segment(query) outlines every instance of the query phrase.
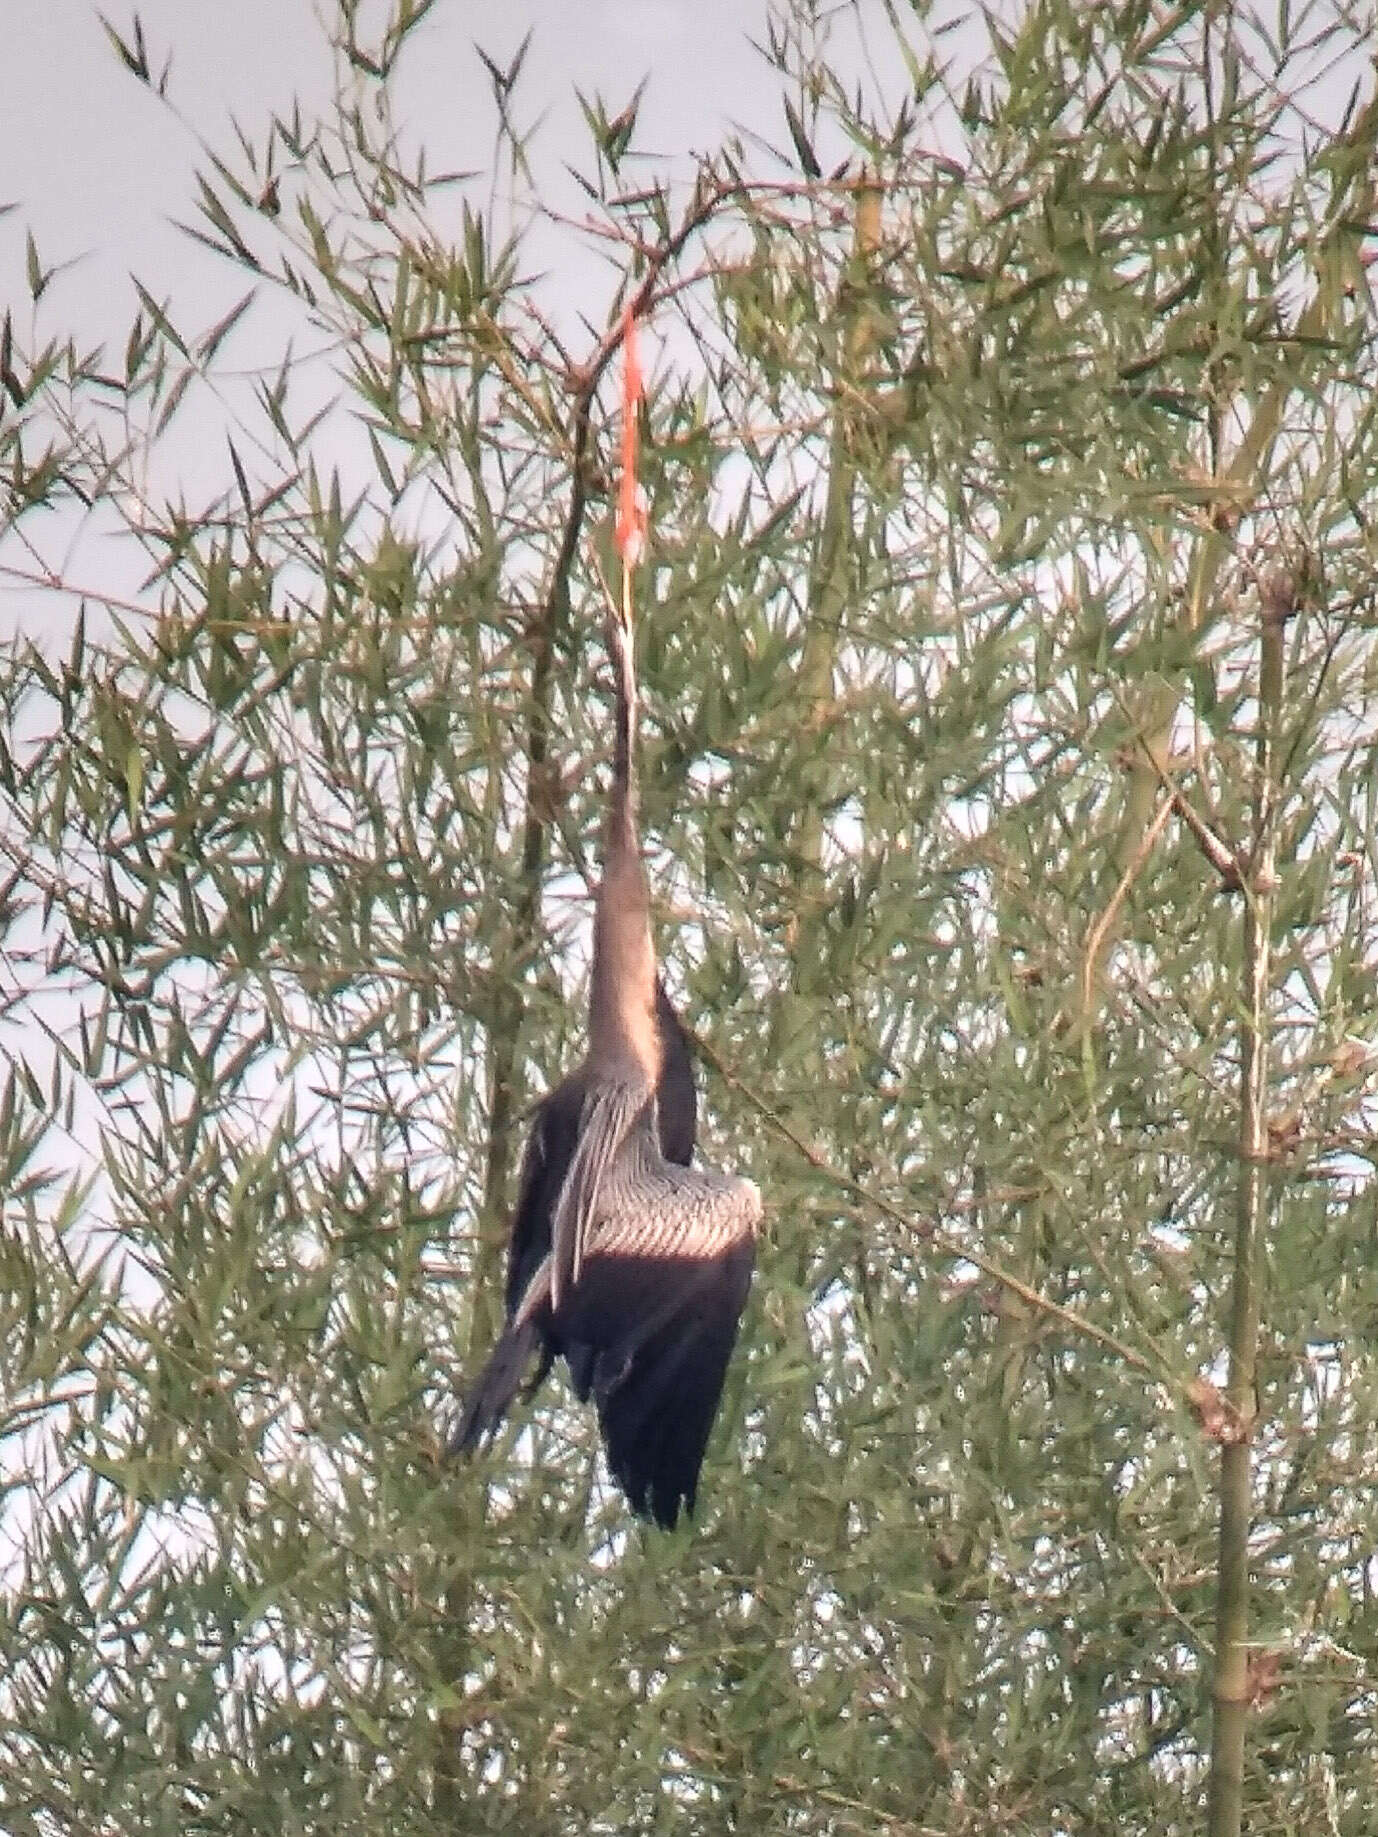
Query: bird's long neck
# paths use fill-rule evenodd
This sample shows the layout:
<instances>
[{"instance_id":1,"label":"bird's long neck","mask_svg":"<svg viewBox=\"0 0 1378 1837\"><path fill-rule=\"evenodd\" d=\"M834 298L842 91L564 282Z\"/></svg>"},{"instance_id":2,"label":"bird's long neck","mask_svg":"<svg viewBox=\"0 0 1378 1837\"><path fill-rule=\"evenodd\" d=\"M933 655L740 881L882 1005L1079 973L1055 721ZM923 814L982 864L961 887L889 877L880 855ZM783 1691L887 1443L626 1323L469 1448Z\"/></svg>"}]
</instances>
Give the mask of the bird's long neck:
<instances>
[{"instance_id":1,"label":"bird's long neck","mask_svg":"<svg viewBox=\"0 0 1378 1837\"><path fill-rule=\"evenodd\" d=\"M607 636L617 684L613 780L604 834L603 875L596 900L590 1018L590 1055L604 1063L631 1061L652 1088L659 1079L661 1049L656 1017L656 964L651 934L648 890L640 854L635 760L637 731L637 692L630 630L611 617Z\"/></svg>"}]
</instances>

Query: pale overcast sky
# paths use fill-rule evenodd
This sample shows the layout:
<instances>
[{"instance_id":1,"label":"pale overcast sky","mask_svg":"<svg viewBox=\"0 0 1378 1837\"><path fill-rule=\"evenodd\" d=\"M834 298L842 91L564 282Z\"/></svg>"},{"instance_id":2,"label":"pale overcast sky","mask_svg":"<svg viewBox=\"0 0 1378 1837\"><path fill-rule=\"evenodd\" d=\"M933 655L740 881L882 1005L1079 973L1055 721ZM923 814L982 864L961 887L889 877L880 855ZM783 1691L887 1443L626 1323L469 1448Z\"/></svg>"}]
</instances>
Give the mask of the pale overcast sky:
<instances>
[{"instance_id":1,"label":"pale overcast sky","mask_svg":"<svg viewBox=\"0 0 1378 1837\"><path fill-rule=\"evenodd\" d=\"M307 119L329 111L335 72L328 28L339 16L332 0L143 0L138 9L154 71L171 56L170 111L122 68L91 0L0 0L7 91L0 115L0 204L16 207L0 218L0 310L10 307L21 351L74 330L90 347L109 342L117 363L137 307L133 273L193 336L212 326L249 287L245 272L191 243L172 223L196 220L196 171L207 163L197 136L239 168L232 118L261 146L269 116L300 97ZM714 149L735 124L778 145L786 141L778 78L750 42L765 37L770 0L438 0L401 59L393 90L397 121L427 150L429 170L489 168L494 154L492 88L475 44L504 65L532 32L516 113L525 125L544 119L537 146L542 199L581 214L580 195L561 170L565 157L587 165L590 152L574 91L601 92L611 110L624 105L643 76L649 80L637 143L658 171L688 173L694 153ZM889 90L906 85L881 0L841 0L827 15L833 24L832 60ZM225 450L199 407L176 424L157 454L162 489L196 498L226 484ZM267 288L225 354L240 372L276 365L303 323L291 301ZM543 307L559 316L576 305L601 319L615 288L592 257L553 240ZM0 588L0 635L18 619L60 634L74 608L10 578ZM929 23L945 54L970 64L982 38L967 0L941 0ZM74 264L53 281L35 319L27 296L25 236L32 230L42 265ZM1353 80L1373 80L1349 61L1323 79L1310 105L1337 117ZM439 193L432 208L438 234L459 223L460 197ZM933 145L961 157L961 130L951 117L933 123ZM362 0L360 38L368 42L385 10L385 0ZM113 24L129 37L134 14L128 0L104 0ZM72 579L113 581L120 563L103 554L95 574L72 569ZM968 21L955 36L943 32L941 18ZM823 142L825 163L846 150Z\"/></svg>"},{"instance_id":2,"label":"pale overcast sky","mask_svg":"<svg viewBox=\"0 0 1378 1837\"><path fill-rule=\"evenodd\" d=\"M0 205L13 206L0 220L0 310L11 308L21 351L74 331L90 348L107 342L116 365L138 305L131 274L169 306L180 329L198 335L220 318L251 284L244 271L196 246L173 223L197 221L195 174L207 165L197 137L241 171L233 121L261 147L270 115L301 99L305 118L329 114L336 69L329 36L339 17L332 0L154 0L105 0L104 12L127 40L137 11L154 72L171 56L168 108L123 68L91 0L0 0L8 80L0 124ZM392 89L398 122L426 149L429 171L491 168L495 119L491 81L474 46L505 66L531 31L516 113L522 124L542 123L537 145L543 199L557 180L568 186L561 207L580 209L580 195L561 171L564 157L587 165L589 144L574 91L600 92L613 112L648 78L639 142L660 170L689 172L693 153L715 148L735 122L783 139L778 82L749 41L764 35L768 0L439 0L400 60ZM269 288L233 336L232 367L275 369L290 338L299 356L314 343L293 303ZM225 487L224 447L202 413L192 440L180 420L160 447L158 484L175 495ZM92 527L78 521L55 542L53 525L43 526L49 562L78 584L99 579L113 591L133 591L145 564L126 549L91 554ZM0 635L18 623L31 634L64 643L77 606L7 577L0 593ZM560 272L556 250L556 295L598 288L588 307L596 318L606 307L600 275L587 257ZM53 279L35 316L29 300L25 236L32 231L43 267L73 264ZM460 198L438 193L434 221L443 236L447 209L459 224ZM385 7L365 1L359 38L370 43ZM858 13L883 18L882 0L863 0Z\"/></svg>"},{"instance_id":3,"label":"pale overcast sky","mask_svg":"<svg viewBox=\"0 0 1378 1837\"><path fill-rule=\"evenodd\" d=\"M146 0L137 8L155 70L172 53L171 96L186 121L184 126L122 70L90 0L10 0L5 8L6 99L0 118L0 202L20 207L0 223L0 298L24 303L24 231L33 228L43 262L86 258L60 286L64 320L76 305L84 327L123 330L133 301L127 273L185 296L186 284L199 290L198 258L167 229L168 218L193 216L197 132L215 148L233 155L232 114L258 141L270 110L287 108L294 96L324 108L332 86L329 40L309 0ZM643 120L656 124L652 147L673 163L717 143L730 120L747 122L764 101L771 107L770 134L781 134L776 87L748 40L763 32L766 0L440 0L399 66L403 118L427 146L433 168L486 166L493 152L491 88L474 43L505 64L530 28L534 34L520 89L528 120L546 114L545 145L577 145L575 85L620 106L643 76L651 78ZM128 37L134 12L118 0L107 0L111 21Z\"/></svg>"},{"instance_id":4,"label":"pale overcast sky","mask_svg":"<svg viewBox=\"0 0 1378 1837\"><path fill-rule=\"evenodd\" d=\"M337 19L330 0L143 0L137 7L155 70L172 54L171 91L181 122L121 68L92 0L0 0L6 82L0 121L0 203L19 207L0 219L0 302L26 318L25 231L33 229L44 265L83 258L51 288L56 308L51 328L124 337L135 304L130 271L204 325L243 291L244 277L192 248L168 226L171 218L195 218L196 134L234 160L233 115L258 142L269 115L299 95L310 112L327 109L334 72L325 19ZM685 171L692 153L715 147L733 122L783 144L780 84L749 41L765 37L770 0L439 0L402 58L395 88L399 118L427 148L431 169L488 167L493 151L491 86L474 44L504 63L533 32L520 94L523 121L546 117L540 143L555 171L562 156L584 159L588 147L573 90L601 91L611 108L623 104L643 76L650 79L638 147ZM840 0L827 14L841 63L904 85L882 0ZM973 7L953 0L935 8L928 24L948 56L977 49ZM1356 73L1350 64L1331 71L1315 102L1323 114L1338 115ZM135 11L128 0L103 0L114 25L128 36ZM362 0L361 13L377 27L386 0ZM950 37L941 22L959 17L971 28Z\"/></svg>"}]
</instances>

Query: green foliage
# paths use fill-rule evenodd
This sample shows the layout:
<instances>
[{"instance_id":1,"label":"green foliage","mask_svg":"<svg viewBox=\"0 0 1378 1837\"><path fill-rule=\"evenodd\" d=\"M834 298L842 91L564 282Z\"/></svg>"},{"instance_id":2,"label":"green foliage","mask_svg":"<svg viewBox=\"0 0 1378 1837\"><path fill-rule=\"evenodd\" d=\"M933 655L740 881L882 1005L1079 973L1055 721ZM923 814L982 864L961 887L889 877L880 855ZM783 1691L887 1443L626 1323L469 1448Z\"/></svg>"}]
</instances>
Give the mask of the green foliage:
<instances>
[{"instance_id":1,"label":"green foliage","mask_svg":"<svg viewBox=\"0 0 1378 1837\"><path fill-rule=\"evenodd\" d=\"M1365 25L1344 11L1167 13L1045 0L976 23L969 81L895 8L871 94L804 4L767 33L790 149L725 144L685 195L646 169L655 87L617 113L587 100L589 242L615 257L596 335L559 343L539 223L517 235L481 182L431 177L388 118L388 78L429 6L407 0L374 43L341 0L339 111L205 156L192 229L256 289L199 335L155 284L109 353L51 332L62 294L29 240L31 306L11 308L0 350L0 566L71 639L12 642L0 661L5 1073L0 1108L0 1823L32 1837L113 1831L1171 1833L1198 1829L1210 1752L1220 1464L1195 1379L1223 1380L1235 1253L1247 898L1255 896L1260 585L1281 567L1295 590L1280 711L1258 1418L1253 1430L1247 1828L1364 1837L1378 1796L1371 1488L1378 1403L1373 1071L1377 435L1372 102L1320 129L1312 75L1362 58ZM768 1199L759 1275L690 1532L643 1532L601 1476L590 1418L555 1383L481 1466L445 1468L436 1430L497 1326L502 1236L527 1105L580 1050L581 883L594 864L608 711L600 649L620 305L637 290L658 341L644 443L653 552L637 583L647 714L644 811L670 981L707 1051L708 1156L756 1177ZM266 292L332 355L265 369L249 396L216 390ZM541 151L512 126L524 50L491 77L505 179L541 198ZM62 559L80 519L109 537L131 584L104 592ZM145 482L223 450L216 497ZM148 45L108 28L127 72L161 94Z\"/></svg>"}]
</instances>

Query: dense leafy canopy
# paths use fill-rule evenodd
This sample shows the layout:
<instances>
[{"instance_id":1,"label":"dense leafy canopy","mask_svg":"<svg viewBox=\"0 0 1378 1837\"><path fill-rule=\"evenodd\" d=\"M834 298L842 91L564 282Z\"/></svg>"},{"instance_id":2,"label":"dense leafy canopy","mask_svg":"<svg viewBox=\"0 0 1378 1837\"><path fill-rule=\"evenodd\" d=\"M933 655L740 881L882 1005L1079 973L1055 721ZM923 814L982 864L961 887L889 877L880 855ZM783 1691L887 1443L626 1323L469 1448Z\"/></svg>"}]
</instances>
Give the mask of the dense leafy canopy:
<instances>
[{"instance_id":1,"label":"dense leafy canopy","mask_svg":"<svg viewBox=\"0 0 1378 1837\"><path fill-rule=\"evenodd\" d=\"M521 70L489 62L506 182L433 178L388 114L394 67L423 52L426 7L407 4L372 45L342 3L337 113L279 120L204 163L196 232L248 275L252 298L202 333L151 283L126 338L93 353L66 337L36 249L0 353L0 568L68 637L18 637L2 655L4 1224L0 1250L0 1822L34 1837L110 1831L1168 1833L1199 1829L1214 1754L1213 1830L1238 1828L1227 1757L1242 1735L1247 1828L1363 1837L1378 1799L1372 1535L1378 1383L1374 1104L1378 500L1371 13L1030 2L944 36L895 8L858 67L802 1L766 32L780 143L726 142L685 181L636 156L650 123L589 101L582 225L543 214L542 142L520 138ZM768 1200L759 1271L690 1533L642 1532L599 1471L593 1422L557 1389L478 1467L438 1462L452 1397L496 1331L502 1239L527 1106L578 1054L587 900L606 758L607 687L596 637L610 561L616 326L629 298L647 311L655 360L644 437L653 552L638 581L648 834L668 978L704 1048L709 1158L755 1177ZM275 310L328 337L234 393L217 387L245 320ZM225 475L204 503L147 483L189 427ZM556 238L604 261L579 322L547 265ZM117 42L134 78L159 82L141 33ZM1245 1622L1219 1596L1232 1571L1248 1572Z\"/></svg>"}]
</instances>

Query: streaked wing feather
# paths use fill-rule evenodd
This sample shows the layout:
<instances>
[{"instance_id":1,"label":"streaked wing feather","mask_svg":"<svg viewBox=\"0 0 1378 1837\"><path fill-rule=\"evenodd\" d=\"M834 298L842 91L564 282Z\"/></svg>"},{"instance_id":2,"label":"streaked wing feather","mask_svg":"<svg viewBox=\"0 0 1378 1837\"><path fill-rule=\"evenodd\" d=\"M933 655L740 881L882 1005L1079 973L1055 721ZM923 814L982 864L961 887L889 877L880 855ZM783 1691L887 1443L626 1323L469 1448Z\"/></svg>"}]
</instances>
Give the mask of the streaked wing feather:
<instances>
[{"instance_id":1,"label":"streaked wing feather","mask_svg":"<svg viewBox=\"0 0 1378 1837\"><path fill-rule=\"evenodd\" d=\"M551 1305L558 1315L568 1291L580 1281L588 1234L597 1210L604 1181L637 1118L651 1101L647 1092L627 1083L609 1081L589 1086L584 1098L577 1141L555 1206L551 1230Z\"/></svg>"},{"instance_id":2,"label":"streaked wing feather","mask_svg":"<svg viewBox=\"0 0 1378 1837\"><path fill-rule=\"evenodd\" d=\"M578 1073L555 1088L537 1106L523 1156L509 1248L505 1299L508 1318L513 1316L538 1267L551 1251L553 1216L577 1146L584 1087Z\"/></svg>"}]
</instances>

